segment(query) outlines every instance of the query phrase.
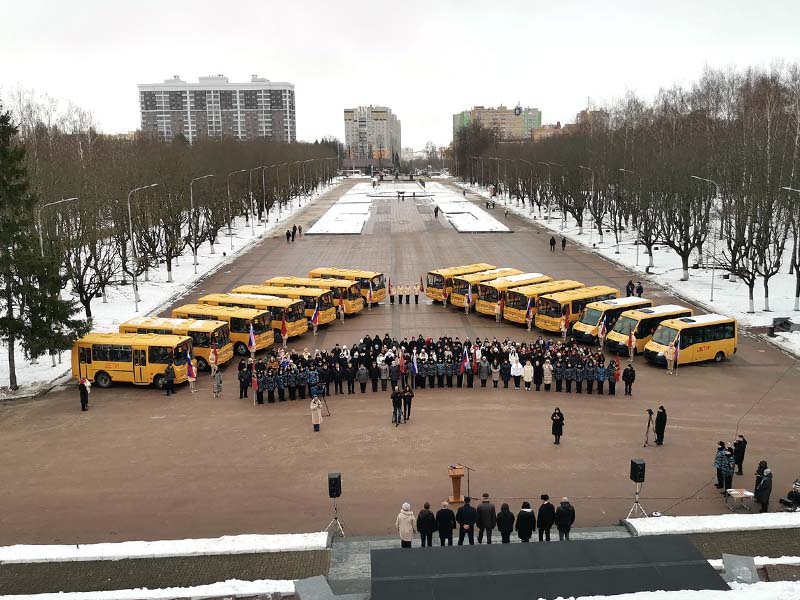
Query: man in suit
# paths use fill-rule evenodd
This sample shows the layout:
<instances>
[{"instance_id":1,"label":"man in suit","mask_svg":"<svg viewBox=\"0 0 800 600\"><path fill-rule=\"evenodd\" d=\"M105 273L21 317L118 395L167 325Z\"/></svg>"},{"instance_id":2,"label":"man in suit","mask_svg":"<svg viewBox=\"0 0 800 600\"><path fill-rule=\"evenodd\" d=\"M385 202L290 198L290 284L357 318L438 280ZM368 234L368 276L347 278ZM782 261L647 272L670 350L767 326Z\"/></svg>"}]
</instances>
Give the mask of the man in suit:
<instances>
[{"instance_id":1,"label":"man in suit","mask_svg":"<svg viewBox=\"0 0 800 600\"><path fill-rule=\"evenodd\" d=\"M441 546L445 546L445 540L448 546L452 546L453 538L453 531L456 527L456 517L454 512L449 507L448 502L444 501L442 503L442 507L436 514L436 520Z\"/></svg>"},{"instance_id":2,"label":"man in suit","mask_svg":"<svg viewBox=\"0 0 800 600\"><path fill-rule=\"evenodd\" d=\"M459 525L459 536L458 545L463 545L464 537L468 537L470 545L474 545L474 529L477 519L477 510L469 504L471 500L469 496L465 496L463 506L459 508L456 514L456 520Z\"/></svg>"},{"instance_id":3,"label":"man in suit","mask_svg":"<svg viewBox=\"0 0 800 600\"><path fill-rule=\"evenodd\" d=\"M477 526L479 531L478 536L478 543L482 544L484 533L486 531L487 544L492 544L492 531L496 525L497 518L495 506L490 502L488 493L482 494L482 503L476 508L477 518Z\"/></svg>"}]
</instances>

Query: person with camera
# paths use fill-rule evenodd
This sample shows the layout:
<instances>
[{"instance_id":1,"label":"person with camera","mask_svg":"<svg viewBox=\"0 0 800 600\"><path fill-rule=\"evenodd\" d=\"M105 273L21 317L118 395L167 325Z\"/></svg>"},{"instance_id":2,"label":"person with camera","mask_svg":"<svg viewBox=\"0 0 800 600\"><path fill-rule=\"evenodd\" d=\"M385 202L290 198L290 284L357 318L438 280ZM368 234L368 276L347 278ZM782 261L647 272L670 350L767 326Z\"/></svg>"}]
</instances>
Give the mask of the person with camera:
<instances>
[{"instance_id":1,"label":"person with camera","mask_svg":"<svg viewBox=\"0 0 800 600\"><path fill-rule=\"evenodd\" d=\"M654 430L656 438L655 442L657 446L663 445L664 434L667 422L667 414L663 405L660 405L655 418Z\"/></svg>"}]
</instances>

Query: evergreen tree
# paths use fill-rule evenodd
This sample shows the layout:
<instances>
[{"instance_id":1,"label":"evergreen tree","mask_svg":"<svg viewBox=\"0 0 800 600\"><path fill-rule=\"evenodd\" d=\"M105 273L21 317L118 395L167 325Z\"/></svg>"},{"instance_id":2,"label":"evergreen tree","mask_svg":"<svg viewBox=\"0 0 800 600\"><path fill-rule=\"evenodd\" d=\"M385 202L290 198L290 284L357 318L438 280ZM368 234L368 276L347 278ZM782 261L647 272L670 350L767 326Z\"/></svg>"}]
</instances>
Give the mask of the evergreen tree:
<instances>
[{"instance_id":1,"label":"evergreen tree","mask_svg":"<svg viewBox=\"0 0 800 600\"><path fill-rule=\"evenodd\" d=\"M12 123L11 114L0 105L0 338L8 345L9 385L12 390L18 389L15 360L15 347L19 343L29 358L38 358L49 351L68 349L74 337L85 331L86 323L74 318L77 309L72 302L64 301L58 297L61 281L57 259L41 257L34 225L36 198L29 191L28 173L25 164L25 149L17 136L17 127Z\"/></svg>"}]
</instances>

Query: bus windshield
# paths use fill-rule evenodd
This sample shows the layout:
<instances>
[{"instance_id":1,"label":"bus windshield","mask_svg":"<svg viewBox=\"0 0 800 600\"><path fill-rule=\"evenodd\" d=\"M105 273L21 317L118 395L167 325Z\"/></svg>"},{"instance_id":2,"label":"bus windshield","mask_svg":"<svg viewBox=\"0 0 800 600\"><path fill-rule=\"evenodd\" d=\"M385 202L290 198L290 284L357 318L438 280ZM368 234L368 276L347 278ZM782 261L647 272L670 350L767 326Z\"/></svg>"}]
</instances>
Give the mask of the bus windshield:
<instances>
[{"instance_id":1,"label":"bus windshield","mask_svg":"<svg viewBox=\"0 0 800 600\"><path fill-rule=\"evenodd\" d=\"M462 279L454 278L452 289L453 293L466 296L469 285L467 282Z\"/></svg>"},{"instance_id":2,"label":"bus windshield","mask_svg":"<svg viewBox=\"0 0 800 600\"><path fill-rule=\"evenodd\" d=\"M230 343L230 329L228 324L219 328L214 332L213 337L214 342L218 348L222 348L226 346Z\"/></svg>"},{"instance_id":3,"label":"bus windshield","mask_svg":"<svg viewBox=\"0 0 800 600\"><path fill-rule=\"evenodd\" d=\"M174 363L176 366L180 366L186 363L187 354L191 349L191 342L185 341L177 346L175 350Z\"/></svg>"},{"instance_id":4,"label":"bus windshield","mask_svg":"<svg viewBox=\"0 0 800 600\"><path fill-rule=\"evenodd\" d=\"M209 348L211 343L211 333L207 332L200 332L190 331L189 335L192 339L193 346L200 348Z\"/></svg>"},{"instance_id":5,"label":"bus windshield","mask_svg":"<svg viewBox=\"0 0 800 600\"><path fill-rule=\"evenodd\" d=\"M439 289L443 289L444 280L443 276L439 274L429 273L427 275L427 286L432 288Z\"/></svg>"},{"instance_id":6,"label":"bus windshield","mask_svg":"<svg viewBox=\"0 0 800 600\"><path fill-rule=\"evenodd\" d=\"M498 298L498 291L496 288L489 286L484 286L483 290L484 292L480 299L488 302L497 302Z\"/></svg>"},{"instance_id":7,"label":"bus windshield","mask_svg":"<svg viewBox=\"0 0 800 600\"><path fill-rule=\"evenodd\" d=\"M525 295L517 293L509 293L507 296L506 306L516 309L526 309L527 307L528 298Z\"/></svg>"},{"instance_id":8,"label":"bus windshield","mask_svg":"<svg viewBox=\"0 0 800 600\"><path fill-rule=\"evenodd\" d=\"M385 285L385 280L383 274L373 277L371 281L373 289L374 290L384 289Z\"/></svg>"},{"instance_id":9,"label":"bus windshield","mask_svg":"<svg viewBox=\"0 0 800 600\"><path fill-rule=\"evenodd\" d=\"M617 321L613 329L614 332L621 333L626 335L630 332L635 331L638 324L638 320L627 316L621 316Z\"/></svg>"},{"instance_id":10,"label":"bus windshield","mask_svg":"<svg viewBox=\"0 0 800 600\"><path fill-rule=\"evenodd\" d=\"M558 318L562 317L562 308L560 303L554 300L541 298L539 302L538 314L550 317Z\"/></svg>"},{"instance_id":11,"label":"bus windshield","mask_svg":"<svg viewBox=\"0 0 800 600\"><path fill-rule=\"evenodd\" d=\"M673 328L662 325L660 325L653 336L652 341L662 345L668 345L674 341L677 334L677 330Z\"/></svg>"},{"instance_id":12,"label":"bus windshield","mask_svg":"<svg viewBox=\"0 0 800 600\"><path fill-rule=\"evenodd\" d=\"M354 284L348 288L347 295L347 300L355 300L361 297L358 284Z\"/></svg>"},{"instance_id":13,"label":"bus windshield","mask_svg":"<svg viewBox=\"0 0 800 600\"><path fill-rule=\"evenodd\" d=\"M292 305L286 308L286 317L288 322L295 322L305 318L305 309L303 303Z\"/></svg>"},{"instance_id":14,"label":"bus windshield","mask_svg":"<svg viewBox=\"0 0 800 600\"><path fill-rule=\"evenodd\" d=\"M271 318L269 314L262 314L252 319L253 328L256 335L260 335L271 329Z\"/></svg>"},{"instance_id":15,"label":"bus windshield","mask_svg":"<svg viewBox=\"0 0 800 600\"><path fill-rule=\"evenodd\" d=\"M326 293L319 296L319 309L322 310L330 308L332 306L332 302L333 295L330 291ZM315 308L315 304L313 301L310 308Z\"/></svg>"},{"instance_id":16,"label":"bus windshield","mask_svg":"<svg viewBox=\"0 0 800 600\"><path fill-rule=\"evenodd\" d=\"M594 326L598 324L603 313L599 310L594 308L587 308L581 318L579 322L583 324Z\"/></svg>"}]
</instances>

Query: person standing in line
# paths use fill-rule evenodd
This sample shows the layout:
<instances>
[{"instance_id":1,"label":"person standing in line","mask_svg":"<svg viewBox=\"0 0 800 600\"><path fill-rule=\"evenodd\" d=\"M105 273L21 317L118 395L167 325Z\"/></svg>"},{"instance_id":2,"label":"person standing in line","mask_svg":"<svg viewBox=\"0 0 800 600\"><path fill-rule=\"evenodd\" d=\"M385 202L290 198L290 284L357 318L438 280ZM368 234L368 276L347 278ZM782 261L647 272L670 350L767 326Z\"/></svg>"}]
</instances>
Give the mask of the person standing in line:
<instances>
[{"instance_id":1,"label":"person standing in line","mask_svg":"<svg viewBox=\"0 0 800 600\"><path fill-rule=\"evenodd\" d=\"M533 382L535 387L535 391L540 391L544 376L544 372L543 367L541 361L537 359L535 362L533 370Z\"/></svg>"},{"instance_id":2,"label":"person standing in line","mask_svg":"<svg viewBox=\"0 0 800 600\"><path fill-rule=\"evenodd\" d=\"M516 518L515 529L520 540L525 543L529 542L536 528L536 517L532 510L530 503L528 501L524 501Z\"/></svg>"},{"instance_id":3,"label":"person standing in line","mask_svg":"<svg viewBox=\"0 0 800 600\"><path fill-rule=\"evenodd\" d=\"M381 372L380 369L374 360L371 367L369 371L369 377L371 382L372 392L375 393L378 391L378 384L380 377ZM387 377L388 375L388 368L387 370Z\"/></svg>"},{"instance_id":4,"label":"person standing in line","mask_svg":"<svg viewBox=\"0 0 800 600\"><path fill-rule=\"evenodd\" d=\"M262 369L260 370L256 370L256 405L264 405L264 400L263 394L266 387L266 372Z\"/></svg>"},{"instance_id":5,"label":"person standing in line","mask_svg":"<svg viewBox=\"0 0 800 600\"><path fill-rule=\"evenodd\" d=\"M322 403L320 397L314 396L311 401L310 406L312 424L314 432L319 432L322 420Z\"/></svg>"},{"instance_id":6,"label":"person standing in line","mask_svg":"<svg viewBox=\"0 0 800 600\"><path fill-rule=\"evenodd\" d=\"M511 366L510 373L514 380L515 391L520 389L520 381L524 370L519 360L518 359L513 362Z\"/></svg>"},{"instance_id":7,"label":"person standing in line","mask_svg":"<svg viewBox=\"0 0 800 600\"><path fill-rule=\"evenodd\" d=\"M165 388L166 396L170 396L171 394L175 394L174 384L175 378L175 372L172 361L169 361L165 369L164 374L164 384ZM248 371L248 385L249 383L249 373Z\"/></svg>"},{"instance_id":8,"label":"person standing in line","mask_svg":"<svg viewBox=\"0 0 800 600\"><path fill-rule=\"evenodd\" d=\"M772 489L772 483L773 479L772 472L768 467L763 472L763 476L758 486L755 491L755 500L760 504L761 508L759 512L764 513L768 512L769 501Z\"/></svg>"},{"instance_id":9,"label":"person standing in line","mask_svg":"<svg viewBox=\"0 0 800 600\"><path fill-rule=\"evenodd\" d=\"M632 386L635 380L636 374L633 365L629 364L624 370L622 375L622 379L625 385L625 395L632 396Z\"/></svg>"},{"instance_id":10,"label":"person standing in line","mask_svg":"<svg viewBox=\"0 0 800 600\"><path fill-rule=\"evenodd\" d=\"M501 542L504 544L510 543L510 536L514 530L515 518L507 503L503 503L499 513L497 513L496 520L497 527L501 535Z\"/></svg>"},{"instance_id":11,"label":"person standing in line","mask_svg":"<svg viewBox=\"0 0 800 600\"><path fill-rule=\"evenodd\" d=\"M464 538L467 537L470 545L474 545L474 528L477 518L477 510L469 504L471 500L469 496L465 496L463 505L458 510L456 514L456 520L459 525L459 535L458 546L463 545Z\"/></svg>"},{"instance_id":12,"label":"person standing in line","mask_svg":"<svg viewBox=\"0 0 800 600\"><path fill-rule=\"evenodd\" d=\"M585 378L585 370L583 362L579 359L576 363L574 368L576 393L581 394L582 392L582 385Z\"/></svg>"},{"instance_id":13,"label":"person standing in line","mask_svg":"<svg viewBox=\"0 0 800 600\"><path fill-rule=\"evenodd\" d=\"M393 411L392 423L396 424L396 428L400 424L400 420L402 417L402 394L397 386L394 386L394 390L391 395L391 399L392 403Z\"/></svg>"},{"instance_id":14,"label":"person standing in line","mask_svg":"<svg viewBox=\"0 0 800 600\"><path fill-rule=\"evenodd\" d=\"M587 394L591 395L593 390L593 385L597 377L597 372L596 367L593 360L590 359L587 363L583 373L585 377Z\"/></svg>"},{"instance_id":15,"label":"person standing in line","mask_svg":"<svg viewBox=\"0 0 800 600\"><path fill-rule=\"evenodd\" d=\"M480 359L478 365L478 376L480 380L480 387L485 388L489 377L491 372L491 367L487 359L486 355L482 355Z\"/></svg>"},{"instance_id":16,"label":"person standing in line","mask_svg":"<svg viewBox=\"0 0 800 600\"><path fill-rule=\"evenodd\" d=\"M390 282L388 286L388 290L390 302L391 305L394 305L395 295L395 286Z\"/></svg>"},{"instance_id":17,"label":"person standing in line","mask_svg":"<svg viewBox=\"0 0 800 600\"><path fill-rule=\"evenodd\" d=\"M549 243L551 252L555 252L556 242L556 240L554 236L551 236Z\"/></svg>"},{"instance_id":18,"label":"person standing in line","mask_svg":"<svg viewBox=\"0 0 800 600\"><path fill-rule=\"evenodd\" d=\"M412 286L411 285L407 283L404 287L405 291L405 301L406 305L410 305L410 295L412 290Z\"/></svg>"},{"instance_id":19,"label":"person standing in line","mask_svg":"<svg viewBox=\"0 0 800 600\"><path fill-rule=\"evenodd\" d=\"M424 508L418 514L416 524L417 531L419 532L421 539L421 547L428 547L432 547L432 538L433 534L437 529L437 522L436 518L430 509L430 503L426 501L424 504Z\"/></svg>"},{"instance_id":20,"label":"person standing in line","mask_svg":"<svg viewBox=\"0 0 800 600\"><path fill-rule=\"evenodd\" d=\"M654 431L656 438L655 442L657 446L663 445L664 434L667 423L667 414L663 405L659 405L656 415L654 427Z\"/></svg>"},{"instance_id":21,"label":"person standing in line","mask_svg":"<svg viewBox=\"0 0 800 600\"><path fill-rule=\"evenodd\" d=\"M487 544L491 544L492 531L496 527L497 521L497 516L495 506L490 501L488 493L483 493L481 503L477 508L478 543L481 544L484 536L486 532Z\"/></svg>"},{"instance_id":22,"label":"person standing in line","mask_svg":"<svg viewBox=\"0 0 800 600\"><path fill-rule=\"evenodd\" d=\"M564 252L566 247L566 239L563 235L561 238L561 244L562 252Z\"/></svg>"},{"instance_id":23,"label":"person standing in line","mask_svg":"<svg viewBox=\"0 0 800 600\"><path fill-rule=\"evenodd\" d=\"M559 506L555 513L555 521L559 534L559 541L569 541L569 536L570 530L575 520L575 512L574 508L570 503L567 497L563 497Z\"/></svg>"},{"instance_id":24,"label":"person standing in line","mask_svg":"<svg viewBox=\"0 0 800 600\"><path fill-rule=\"evenodd\" d=\"M722 465L724 461L725 448L725 441L719 441L714 460L714 466L716 470L717 483L714 485L718 489L722 489L724 484L724 477L722 471Z\"/></svg>"},{"instance_id":25,"label":"person standing in line","mask_svg":"<svg viewBox=\"0 0 800 600\"><path fill-rule=\"evenodd\" d=\"M360 393L365 393L368 381L370 377L369 372L366 367L362 362L358 368L356 372L356 380L358 381L360 388ZM375 385L378 384L376 380Z\"/></svg>"},{"instance_id":26,"label":"person standing in line","mask_svg":"<svg viewBox=\"0 0 800 600\"><path fill-rule=\"evenodd\" d=\"M602 362L597 365L596 369L597 391L598 395L604 395L604 385L608 377L608 368Z\"/></svg>"},{"instance_id":27,"label":"person standing in line","mask_svg":"<svg viewBox=\"0 0 800 600\"><path fill-rule=\"evenodd\" d=\"M456 521L455 513L450 509L447 501L442 501L441 508L436 514L436 520L440 541L440 546L444 547L447 540L447 546L452 546L453 538L453 531L455 530L457 522Z\"/></svg>"},{"instance_id":28,"label":"person standing in line","mask_svg":"<svg viewBox=\"0 0 800 600\"><path fill-rule=\"evenodd\" d=\"M500 378L500 365L496 357L492 363L490 369L491 373L491 377L493 385L493 388L497 388Z\"/></svg>"},{"instance_id":29,"label":"person standing in line","mask_svg":"<svg viewBox=\"0 0 800 600\"><path fill-rule=\"evenodd\" d=\"M742 469L747 443L747 441L743 435L739 434L733 443L734 453L734 460L737 467L737 475L743 475L743 471Z\"/></svg>"},{"instance_id":30,"label":"person standing in line","mask_svg":"<svg viewBox=\"0 0 800 600\"><path fill-rule=\"evenodd\" d=\"M756 477L754 486L754 490L757 489L760 483L763 478L764 471L768 468L768 464L766 460L761 460L758 465L756 473L755 472Z\"/></svg>"},{"instance_id":31,"label":"person standing in line","mask_svg":"<svg viewBox=\"0 0 800 600\"><path fill-rule=\"evenodd\" d=\"M213 383L212 388L213 397L218 399L221 395L223 381L219 367L214 366L212 374Z\"/></svg>"},{"instance_id":32,"label":"person standing in line","mask_svg":"<svg viewBox=\"0 0 800 600\"><path fill-rule=\"evenodd\" d=\"M408 502L407 502L402 505L401 510L396 519L396 528L399 534L402 548L411 548L412 546L413 535L416 531L414 515Z\"/></svg>"},{"instance_id":33,"label":"person standing in line","mask_svg":"<svg viewBox=\"0 0 800 600\"><path fill-rule=\"evenodd\" d=\"M496 323L501 323L502 319L502 306L500 301L498 300L495 304L494 310L495 318Z\"/></svg>"},{"instance_id":34,"label":"person standing in line","mask_svg":"<svg viewBox=\"0 0 800 600\"><path fill-rule=\"evenodd\" d=\"M91 384L87 378L83 377L79 380L78 386L81 406L81 411L88 411L89 401L89 397L91 386Z\"/></svg>"},{"instance_id":35,"label":"person standing in line","mask_svg":"<svg viewBox=\"0 0 800 600\"><path fill-rule=\"evenodd\" d=\"M551 416L551 432L554 437L554 445L560 445L560 439L563 434L564 416L560 410L557 406Z\"/></svg>"},{"instance_id":36,"label":"person standing in line","mask_svg":"<svg viewBox=\"0 0 800 600\"><path fill-rule=\"evenodd\" d=\"M265 379L265 388L267 392L267 403L275 403L275 392L277 385L277 379L275 373L273 369L268 369Z\"/></svg>"},{"instance_id":37,"label":"person standing in line","mask_svg":"<svg viewBox=\"0 0 800 600\"><path fill-rule=\"evenodd\" d=\"M616 361L612 360L609 364L607 371L607 378L609 395L615 396L616 384L620 376Z\"/></svg>"},{"instance_id":38,"label":"person standing in line","mask_svg":"<svg viewBox=\"0 0 800 600\"><path fill-rule=\"evenodd\" d=\"M404 286L402 283L397 285L397 290L398 304L403 304Z\"/></svg>"},{"instance_id":39,"label":"person standing in line","mask_svg":"<svg viewBox=\"0 0 800 600\"><path fill-rule=\"evenodd\" d=\"M404 423L410 420L411 411L414 394L413 390L406 384L402 396L402 402Z\"/></svg>"},{"instance_id":40,"label":"person standing in line","mask_svg":"<svg viewBox=\"0 0 800 600\"><path fill-rule=\"evenodd\" d=\"M539 508L537 517L539 541L550 541L550 531L555 522L555 508L549 501L549 495L543 493L541 496L542 503Z\"/></svg>"},{"instance_id":41,"label":"person standing in line","mask_svg":"<svg viewBox=\"0 0 800 600\"><path fill-rule=\"evenodd\" d=\"M379 374L381 386L381 391L387 391L389 375L389 365L387 365L385 361L381 361L379 368Z\"/></svg>"},{"instance_id":42,"label":"person standing in line","mask_svg":"<svg viewBox=\"0 0 800 600\"><path fill-rule=\"evenodd\" d=\"M641 298L643 293L643 287L641 283L642 282L637 282L635 290L636 292L637 297Z\"/></svg>"},{"instance_id":43,"label":"person standing in line","mask_svg":"<svg viewBox=\"0 0 800 600\"><path fill-rule=\"evenodd\" d=\"M675 341L671 341L668 346L664 353L664 355L667 365L667 374L674 374L674 364L676 353L674 342Z\"/></svg>"},{"instance_id":44,"label":"person standing in line","mask_svg":"<svg viewBox=\"0 0 800 600\"><path fill-rule=\"evenodd\" d=\"M419 301L420 287L418 283L415 283L413 287L413 292L414 296L415 304L419 305Z\"/></svg>"},{"instance_id":45,"label":"person standing in line","mask_svg":"<svg viewBox=\"0 0 800 600\"><path fill-rule=\"evenodd\" d=\"M572 383L575 378L575 370L570 361L568 359L564 370L565 376L564 375L566 392L571 394L572 390Z\"/></svg>"},{"instance_id":46,"label":"person standing in line","mask_svg":"<svg viewBox=\"0 0 800 600\"><path fill-rule=\"evenodd\" d=\"M722 458L720 467L723 477L723 487L720 493L724 495L727 495L729 489L732 489L732 481L735 470L735 464L733 456L733 447L727 447Z\"/></svg>"},{"instance_id":47,"label":"person standing in line","mask_svg":"<svg viewBox=\"0 0 800 600\"><path fill-rule=\"evenodd\" d=\"M542 369L543 371L543 382L545 391L549 392L551 389L553 377L554 370L549 359L545 359Z\"/></svg>"},{"instance_id":48,"label":"person standing in line","mask_svg":"<svg viewBox=\"0 0 800 600\"><path fill-rule=\"evenodd\" d=\"M525 365L522 370L522 376L525 387L525 391L530 391L533 379L534 373L534 369L532 365L530 360L527 360Z\"/></svg>"}]
</instances>

